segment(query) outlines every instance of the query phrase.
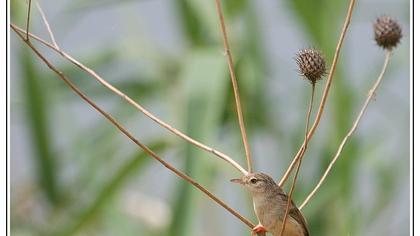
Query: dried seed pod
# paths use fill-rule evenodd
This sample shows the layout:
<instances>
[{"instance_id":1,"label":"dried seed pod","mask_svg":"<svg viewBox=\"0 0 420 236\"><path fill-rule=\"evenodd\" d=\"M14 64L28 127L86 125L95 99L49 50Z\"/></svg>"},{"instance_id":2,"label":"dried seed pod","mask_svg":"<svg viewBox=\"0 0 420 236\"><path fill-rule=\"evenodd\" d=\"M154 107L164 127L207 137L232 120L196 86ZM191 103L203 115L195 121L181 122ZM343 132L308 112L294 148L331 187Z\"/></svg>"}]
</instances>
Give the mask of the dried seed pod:
<instances>
[{"instance_id":1,"label":"dried seed pod","mask_svg":"<svg viewBox=\"0 0 420 236\"><path fill-rule=\"evenodd\" d=\"M399 42L402 36L401 28L400 27L398 23L390 17L388 16L384 16L377 18L377 19L374 25L374 27L375 39L378 45L386 49L391 49L396 46Z\"/></svg>"},{"instance_id":2,"label":"dried seed pod","mask_svg":"<svg viewBox=\"0 0 420 236\"><path fill-rule=\"evenodd\" d=\"M318 50L311 48L307 48L309 49L304 49L299 51L296 58L296 61L299 67L299 71L301 75L305 77L315 85L316 81L322 79L322 78L326 73L326 65L324 57L322 53Z\"/></svg>"}]
</instances>

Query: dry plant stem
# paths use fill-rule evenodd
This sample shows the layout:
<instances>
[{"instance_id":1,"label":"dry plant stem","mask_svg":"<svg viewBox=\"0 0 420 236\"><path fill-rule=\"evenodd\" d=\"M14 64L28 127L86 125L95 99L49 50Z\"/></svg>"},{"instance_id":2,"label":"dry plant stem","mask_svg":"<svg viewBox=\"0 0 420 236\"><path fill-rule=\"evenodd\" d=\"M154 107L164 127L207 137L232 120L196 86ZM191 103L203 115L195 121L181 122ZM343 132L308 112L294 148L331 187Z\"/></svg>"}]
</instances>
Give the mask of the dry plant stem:
<instances>
[{"instance_id":1,"label":"dry plant stem","mask_svg":"<svg viewBox=\"0 0 420 236\"><path fill-rule=\"evenodd\" d=\"M47 30L49 34L51 40L55 48L59 49L58 43L57 45L54 35L55 34L53 34L48 21L38 1L36 1L36 5L39 12L40 13ZM28 34L28 31L27 32Z\"/></svg>"},{"instance_id":2,"label":"dry plant stem","mask_svg":"<svg viewBox=\"0 0 420 236\"><path fill-rule=\"evenodd\" d=\"M323 113L326 102L329 92L333 77L334 76L338 60L344 39L348 29L351 19L355 2L355 0L350 0L349 4L346 18L336 47L334 56L331 68L328 74L328 78L324 89L321 101L319 106L318 111L313 124L307 136L307 141L310 141L315 131L319 124L321 117ZM283 176L279 183L279 186L282 187L286 181L294 167L300 156L303 151L305 153L304 144L302 144L298 152L295 156L292 162Z\"/></svg>"},{"instance_id":3,"label":"dry plant stem","mask_svg":"<svg viewBox=\"0 0 420 236\"><path fill-rule=\"evenodd\" d=\"M155 153L145 145L139 141L128 131L118 122L109 114L103 110L99 107L92 101L78 88L69 80L64 76L64 74L51 64L30 42L25 40L22 34L14 28L12 27L19 36L46 65L59 76L66 85L80 97L100 113L109 121L116 127L125 135L148 154L177 175L181 178L185 180L193 185L213 200L239 219L244 223L251 228L255 227L253 223L252 223L221 200L214 195L204 187L198 183L190 177L186 175L162 159Z\"/></svg>"},{"instance_id":4,"label":"dry plant stem","mask_svg":"<svg viewBox=\"0 0 420 236\"><path fill-rule=\"evenodd\" d=\"M90 75L100 83L107 88L124 99L125 100L139 110L144 114L163 127L167 129L176 135L190 143L202 149L215 155L229 163L243 174L246 175L248 172L244 168L231 158L227 155L219 151L205 145L195 140L169 125L158 118L141 106L128 96L110 84L102 78L94 71L81 63L59 48L58 44L56 43L54 35L51 29L43 11L41 7L37 5L45 25L52 41L54 45L52 45L39 37L29 33L26 30L26 34L40 42L46 46L54 50L71 62ZM21 32L25 32L21 29L15 25L11 24L12 28L13 27Z\"/></svg>"},{"instance_id":5,"label":"dry plant stem","mask_svg":"<svg viewBox=\"0 0 420 236\"><path fill-rule=\"evenodd\" d=\"M94 71L81 63L62 50L49 43L43 39L29 32L29 37L33 38L46 46L52 49L58 53L78 67L90 75L100 83L107 88L122 98L137 109L154 121L171 132L190 143L202 149L219 157L229 163L243 174L246 175L248 172L241 166L235 161L227 155L219 151L205 145L195 140L161 120L148 111L128 96L113 86L102 78ZM22 29L13 24L10 25L13 29L22 33L27 33ZM52 35L51 31L48 32Z\"/></svg>"},{"instance_id":6,"label":"dry plant stem","mask_svg":"<svg viewBox=\"0 0 420 236\"><path fill-rule=\"evenodd\" d=\"M28 8L26 22L26 34L25 34L26 36L25 41L28 41L29 39L29 34L28 36L29 30L30 21L31 9L31 5L32 1L30 0L28 2Z\"/></svg>"},{"instance_id":7,"label":"dry plant stem","mask_svg":"<svg viewBox=\"0 0 420 236\"><path fill-rule=\"evenodd\" d=\"M299 208L300 209L306 206L306 205L318 190L331 170L333 166L338 159L349 137L353 134L357 127L361 119L367 108L367 107L384 76L384 74L389 63L392 52L391 50L388 50L385 59L382 70L376 81L370 90L369 89L368 95L364 103L362 108L353 124L353 125L347 134L342 141L337 151L335 157L331 161L328 167L324 173L322 177L316 186L303 202Z\"/></svg>"},{"instance_id":8,"label":"dry plant stem","mask_svg":"<svg viewBox=\"0 0 420 236\"><path fill-rule=\"evenodd\" d=\"M283 219L282 228L280 236L284 236L283 235L285 229L286 221L289 211L291 203L293 192L294 191L300 169L304 154L304 152L301 152L303 153L299 156L297 169L296 170L291 188L288 195L288 200L285 213ZM308 109L306 119L305 128L304 149L305 150L307 149L308 141L308 133L309 121L311 116L312 110L315 91L315 83L311 83L311 95Z\"/></svg>"},{"instance_id":9,"label":"dry plant stem","mask_svg":"<svg viewBox=\"0 0 420 236\"><path fill-rule=\"evenodd\" d=\"M227 57L229 70L233 88L238 119L242 138L243 144L245 149L246 159L247 160L248 172L251 173L252 171L252 162L250 150L249 145L247 138L242 111L239 92L237 81L234 70L233 60L228 40L225 24L224 17L221 5L220 0L215 0L216 4L217 11L219 18L220 24L223 40L225 52Z\"/></svg>"}]
</instances>

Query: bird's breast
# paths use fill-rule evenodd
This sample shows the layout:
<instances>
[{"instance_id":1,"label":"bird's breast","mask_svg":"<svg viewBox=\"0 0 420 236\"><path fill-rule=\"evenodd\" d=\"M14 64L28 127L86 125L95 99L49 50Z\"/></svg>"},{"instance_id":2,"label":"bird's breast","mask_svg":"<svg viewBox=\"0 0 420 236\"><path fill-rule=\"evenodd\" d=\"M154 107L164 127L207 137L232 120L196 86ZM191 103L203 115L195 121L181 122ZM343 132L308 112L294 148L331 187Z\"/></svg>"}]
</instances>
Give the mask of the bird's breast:
<instances>
[{"instance_id":1,"label":"bird's breast","mask_svg":"<svg viewBox=\"0 0 420 236\"><path fill-rule=\"evenodd\" d=\"M282 199L253 196L253 203L255 212L259 221L264 227L269 232L274 236L280 236L283 220L285 209L284 204L282 204ZM285 230L283 236L304 236L304 230L300 224L296 220L289 216L286 221Z\"/></svg>"},{"instance_id":2,"label":"bird's breast","mask_svg":"<svg viewBox=\"0 0 420 236\"><path fill-rule=\"evenodd\" d=\"M280 220L280 216L283 215L280 202L272 201L267 201L267 198L256 196L258 197L254 197L253 201L254 207L255 212L260 223L270 232L275 228L276 223Z\"/></svg>"}]
</instances>

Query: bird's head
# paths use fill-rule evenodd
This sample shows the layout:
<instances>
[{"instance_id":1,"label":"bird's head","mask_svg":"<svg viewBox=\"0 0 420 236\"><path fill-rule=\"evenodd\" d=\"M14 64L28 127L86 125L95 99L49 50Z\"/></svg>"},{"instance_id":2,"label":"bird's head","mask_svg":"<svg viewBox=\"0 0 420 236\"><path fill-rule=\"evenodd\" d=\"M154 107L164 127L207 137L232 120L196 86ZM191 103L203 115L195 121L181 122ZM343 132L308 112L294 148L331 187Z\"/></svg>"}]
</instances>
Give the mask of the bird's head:
<instances>
[{"instance_id":1,"label":"bird's head","mask_svg":"<svg viewBox=\"0 0 420 236\"><path fill-rule=\"evenodd\" d=\"M278 187L274 180L269 176L263 173L251 173L246 175L239 179L232 179L231 182L240 184L244 186L253 194L263 193L273 189L279 188Z\"/></svg>"}]
</instances>

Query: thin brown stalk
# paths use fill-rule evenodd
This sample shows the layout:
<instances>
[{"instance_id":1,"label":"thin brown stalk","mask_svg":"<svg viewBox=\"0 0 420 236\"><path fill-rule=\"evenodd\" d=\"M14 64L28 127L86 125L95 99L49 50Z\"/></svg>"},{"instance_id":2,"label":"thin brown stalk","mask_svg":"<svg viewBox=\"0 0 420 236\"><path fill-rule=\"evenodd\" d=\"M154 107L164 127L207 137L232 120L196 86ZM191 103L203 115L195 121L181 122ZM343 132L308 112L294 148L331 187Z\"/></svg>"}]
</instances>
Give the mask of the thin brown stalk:
<instances>
[{"instance_id":1,"label":"thin brown stalk","mask_svg":"<svg viewBox=\"0 0 420 236\"><path fill-rule=\"evenodd\" d=\"M59 48L58 44L57 44L53 33L50 27L50 25L43 10L42 9L38 1L36 1L36 5L39 12L42 18L47 30L51 40L55 48L59 49ZM28 31L27 32L28 34Z\"/></svg>"},{"instance_id":2,"label":"thin brown stalk","mask_svg":"<svg viewBox=\"0 0 420 236\"><path fill-rule=\"evenodd\" d=\"M28 35L30 23L31 7L31 5L32 1L30 0L28 2L28 8L26 20L26 34L25 41L28 41L29 39L29 35Z\"/></svg>"},{"instance_id":3,"label":"thin brown stalk","mask_svg":"<svg viewBox=\"0 0 420 236\"><path fill-rule=\"evenodd\" d=\"M158 124L165 128L179 137L196 146L201 149L213 154L217 156L230 164L244 175L248 173L244 168L231 158L227 155L215 149L201 143L195 140L163 121L158 118L154 115L121 91L116 88L97 74L97 73L80 62L75 59L67 53L41 38L29 32L29 37L34 39L57 52L72 63L90 75L96 80L104 86L122 98L126 101ZM11 26L14 30L23 33L27 32L13 24Z\"/></svg>"},{"instance_id":4,"label":"thin brown stalk","mask_svg":"<svg viewBox=\"0 0 420 236\"><path fill-rule=\"evenodd\" d=\"M304 154L304 152L301 152L303 153L299 156L297 169L296 170L291 188L288 195L288 200L285 213L283 219L282 228L280 236L284 236L283 235L285 228L286 222L290 207L293 194L297 180ZM308 109L306 119L305 130L304 147L305 151L307 149L308 141L308 133L309 121L311 116L312 110L315 91L315 84L314 82L310 85L312 85L311 95Z\"/></svg>"},{"instance_id":5,"label":"thin brown stalk","mask_svg":"<svg viewBox=\"0 0 420 236\"><path fill-rule=\"evenodd\" d=\"M357 127L361 119L367 108L367 107L384 76L387 67L389 63L392 52L391 50L388 50L385 59L381 72L376 81L370 90L369 89L368 95L364 103L362 108L353 124L353 125L347 134L342 141L337 151L335 157L331 161L328 167L324 173L322 177L316 186L301 205L299 208L301 209L306 206L306 205L318 190L322 184L332 168L335 163L338 159L349 137L353 134Z\"/></svg>"},{"instance_id":6,"label":"thin brown stalk","mask_svg":"<svg viewBox=\"0 0 420 236\"><path fill-rule=\"evenodd\" d=\"M110 122L117 128L126 136L138 146L142 149L153 158L159 162L168 169L173 172L181 178L188 182L197 188L217 203L239 219L244 223L251 228L255 227L253 223L248 220L239 213L230 207L220 199L215 196L211 192L191 178L180 171L165 161L145 145L138 140L127 130L113 117L98 106L68 79L66 77L63 73L51 64L30 42L25 40L25 39L21 33L13 27L12 28L17 34L32 50L52 71L56 73L59 77L69 88L90 105L101 114Z\"/></svg>"},{"instance_id":7,"label":"thin brown stalk","mask_svg":"<svg viewBox=\"0 0 420 236\"><path fill-rule=\"evenodd\" d=\"M310 141L315 131L319 124L321 117L322 116L327 99L331 85L335 72L338 60L344 39L348 29L351 19L355 2L355 0L350 0L345 21L336 47L334 56L332 64L329 72L327 81L325 85L321 101L319 106L318 111L313 124L308 134L307 141ZM279 183L279 186L282 187L286 181L298 160L301 153L306 151L303 143L298 152L295 156L292 162L283 176Z\"/></svg>"},{"instance_id":8,"label":"thin brown stalk","mask_svg":"<svg viewBox=\"0 0 420 236\"><path fill-rule=\"evenodd\" d=\"M240 98L239 91L235 74L234 69L233 60L228 40L225 24L224 17L221 5L220 0L215 0L217 11L219 17L220 27L222 34L225 52L227 58L230 75L231 80L233 88L238 119L243 143L245 150L246 157L248 169L248 172L251 173L252 171L252 162L249 144L247 138L245 126L242 111Z\"/></svg>"}]
</instances>

